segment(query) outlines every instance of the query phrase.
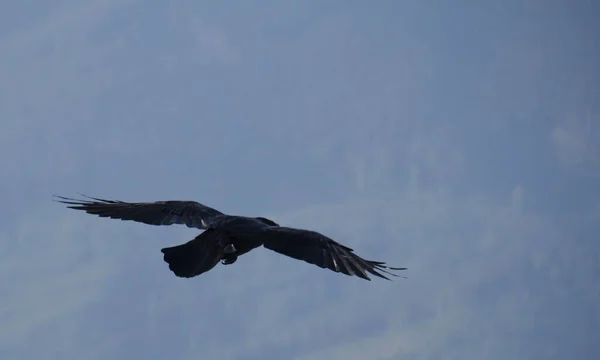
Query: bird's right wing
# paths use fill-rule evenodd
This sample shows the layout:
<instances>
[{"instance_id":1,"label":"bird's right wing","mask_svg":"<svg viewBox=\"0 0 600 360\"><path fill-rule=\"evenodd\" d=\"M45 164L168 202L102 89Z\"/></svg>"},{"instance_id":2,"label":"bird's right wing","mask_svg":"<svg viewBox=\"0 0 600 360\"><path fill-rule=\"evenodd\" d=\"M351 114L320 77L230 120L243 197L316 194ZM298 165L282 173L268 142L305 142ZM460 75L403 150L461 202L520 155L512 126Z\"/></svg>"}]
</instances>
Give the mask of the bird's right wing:
<instances>
[{"instance_id":1,"label":"bird's right wing","mask_svg":"<svg viewBox=\"0 0 600 360\"><path fill-rule=\"evenodd\" d=\"M181 201L177 200L149 202L128 202L88 197L91 200L82 200L63 197L54 195L59 199L55 201L69 205L68 208L85 211L87 213L109 218L134 221L152 225L161 225L184 224L189 227L201 229L206 229L211 220L223 214L219 211L194 201Z\"/></svg>"},{"instance_id":2,"label":"bird's right wing","mask_svg":"<svg viewBox=\"0 0 600 360\"><path fill-rule=\"evenodd\" d=\"M343 273L351 276L355 275L366 280L370 280L368 273L389 280L383 273L393 276L400 276L388 270L406 270L406 268L389 267L385 262L366 260L354 253L352 249L339 243L324 235L314 231L284 227L271 227L264 230L261 234L264 247L284 255L316 265L320 267Z\"/></svg>"},{"instance_id":3,"label":"bird's right wing","mask_svg":"<svg viewBox=\"0 0 600 360\"><path fill-rule=\"evenodd\" d=\"M164 261L169 264L169 268L177 277L189 278L197 276L212 269L222 258L224 251L224 239L225 234L217 230L210 229L205 231L192 240L184 244L161 249Z\"/></svg>"}]
</instances>

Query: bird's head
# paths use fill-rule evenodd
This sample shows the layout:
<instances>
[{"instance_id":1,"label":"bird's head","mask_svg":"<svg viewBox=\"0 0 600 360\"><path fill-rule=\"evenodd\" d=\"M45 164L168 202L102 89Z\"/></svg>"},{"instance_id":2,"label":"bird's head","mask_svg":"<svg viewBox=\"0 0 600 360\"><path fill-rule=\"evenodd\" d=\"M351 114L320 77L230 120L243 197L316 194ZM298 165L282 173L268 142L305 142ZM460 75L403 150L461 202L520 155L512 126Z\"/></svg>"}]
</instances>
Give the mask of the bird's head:
<instances>
[{"instance_id":1,"label":"bird's head","mask_svg":"<svg viewBox=\"0 0 600 360\"><path fill-rule=\"evenodd\" d=\"M258 217L255 219L257 219L261 222L267 225L274 226L278 226L280 225L271 220L263 217Z\"/></svg>"}]
</instances>

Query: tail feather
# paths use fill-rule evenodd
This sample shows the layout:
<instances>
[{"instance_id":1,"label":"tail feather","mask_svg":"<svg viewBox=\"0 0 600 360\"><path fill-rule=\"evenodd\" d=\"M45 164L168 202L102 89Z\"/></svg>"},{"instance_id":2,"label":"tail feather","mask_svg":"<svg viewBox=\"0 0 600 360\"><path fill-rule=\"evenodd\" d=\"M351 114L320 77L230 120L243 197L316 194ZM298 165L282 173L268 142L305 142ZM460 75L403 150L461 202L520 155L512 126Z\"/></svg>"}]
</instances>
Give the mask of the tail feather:
<instances>
[{"instance_id":1,"label":"tail feather","mask_svg":"<svg viewBox=\"0 0 600 360\"><path fill-rule=\"evenodd\" d=\"M197 276L210 270L217 265L223 255L223 248L219 243L217 238L211 235L210 231L207 230L192 240L184 244L161 249L163 256L163 260L169 265L169 269L178 277L189 278Z\"/></svg>"}]
</instances>

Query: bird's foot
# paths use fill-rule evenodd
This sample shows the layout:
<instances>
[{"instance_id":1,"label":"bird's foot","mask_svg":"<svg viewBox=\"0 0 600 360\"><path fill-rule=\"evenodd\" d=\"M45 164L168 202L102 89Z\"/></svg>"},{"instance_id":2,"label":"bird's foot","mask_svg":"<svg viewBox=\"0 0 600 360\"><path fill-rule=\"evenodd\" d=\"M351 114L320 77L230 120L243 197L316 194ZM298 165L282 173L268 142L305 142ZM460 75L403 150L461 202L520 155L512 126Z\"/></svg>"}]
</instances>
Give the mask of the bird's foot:
<instances>
[{"instance_id":1,"label":"bird's foot","mask_svg":"<svg viewBox=\"0 0 600 360\"><path fill-rule=\"evenodd\" d=\"M232 254L236 252L237 251L234 245L232 244L228 244L224 249L224 253L227 254Z\"/></svg>"},{"instance_id":2,"label":"bird's foot","mask_svg":"<svg viewBox=\"0 0 600 360\"><path fill-rule=\"evenodd\" d=\"M238 256L234 254L227 254L222 257L221 262L224 265L228 265L232 264L236 261Z\"/></svg>"}]
</instances>

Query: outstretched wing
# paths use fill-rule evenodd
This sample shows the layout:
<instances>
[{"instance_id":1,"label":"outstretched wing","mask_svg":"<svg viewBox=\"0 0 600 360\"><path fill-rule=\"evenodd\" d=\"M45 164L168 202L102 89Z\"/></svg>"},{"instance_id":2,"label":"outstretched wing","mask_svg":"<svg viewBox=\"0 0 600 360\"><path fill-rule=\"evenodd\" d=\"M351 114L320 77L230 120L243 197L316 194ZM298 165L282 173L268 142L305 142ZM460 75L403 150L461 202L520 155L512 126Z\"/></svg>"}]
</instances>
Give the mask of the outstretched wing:
<instances>
[{"instance_id":1,"label":"outstretched wing","mask_svg":"<svg viewBox=\"0 0 600 360\"><path fill-rule=\"evenodd\" d=\"M366 260L355 254L352 249L341 244L317 232L306 230L283 227L266 228L263 232L263 243L264 247L284 255L316 265L322 268L326 268L336 272L340 272L350 276L357 276L366 280L370 280L368 273L389 280L383 273L393 276L400 276L387 270L406 270L406 268L396 268L387 266L384 262Z\"/></svg>"},{"instance_id":2,"label":"outstretched wing","mask_svg":"<svg viewBox=\"0 0 600 360\"><path fill-rule=\"evenodd\" d=\"M224 253L224 234L216 230L210 229L205 231L192 240L184 244L161 249L164 261L169 264L169 268L177 277L189 278L197 276L210 270L218 264Z\"/></svg>"},{"instance_id":3,"label":"outstretched wing","mask_svg":"<svg viewBox=\"0 0 600 360\"><path fill-rule=\"evenodd\" d=\"M91 200L79 200L55 195L58 202L70 205L68 208L85 211L90 214L116 219L139 222L152 225L161 225L184 224L190 227L201 229L207 229L207 224L211 224L211 219L223 214L219 211L194 201L179 201L175 200L167 201L145 202L127 202L115 200L109 200L85 196Z\"/></svg>"}]
</instances>

